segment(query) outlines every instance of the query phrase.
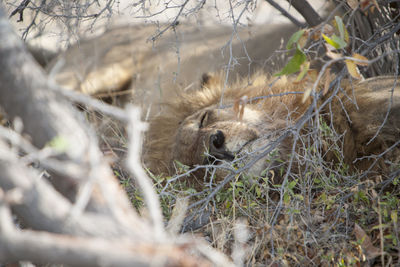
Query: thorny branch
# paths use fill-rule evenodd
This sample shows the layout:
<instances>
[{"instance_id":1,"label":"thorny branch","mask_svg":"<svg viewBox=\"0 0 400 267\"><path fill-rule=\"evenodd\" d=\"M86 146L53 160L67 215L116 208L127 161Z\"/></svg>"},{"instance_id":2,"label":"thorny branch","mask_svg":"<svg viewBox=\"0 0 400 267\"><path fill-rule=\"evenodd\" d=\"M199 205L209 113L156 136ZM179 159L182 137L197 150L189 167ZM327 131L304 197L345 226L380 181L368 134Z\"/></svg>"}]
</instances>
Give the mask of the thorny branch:
<instances>
[{"instance_id":1,"label":"thorny branch","mask_svg":"<svg viewBox=\"0 0 400 267\"><path fill-rule=\"evenodd\" d=\"M236 18L235 19L234 12L234 11L231 0L229 0L230 8L232 23L232 34L230 39L221 50L221 52L228 47L229 51L229 58L225 71L225 76L224 87L221 94L221 97L219 105L222 106L223 102L225 88L229 85L228 84L229 75L231 68L232 70L237 63L236 57L235 59L232 48L233 42L234 37L235 37L242 42L241 39L238 34L237 29L238 26L241 18L248 9L250 2L246 1L245 5L239 14L240 15ZM252 61L248 53L245 45L243 43L243 48L246 56L249 61L249 68L252 62Z\"/></svg>"},{"instance_id":2,"label":"thorny branch","mask_svg":"<svg viewBox=\"0 0 400 267\"><path fill-rule=\"evenodd\" d=\"M18 22L23 22L24 18L23 17L24 12L29 17L30 23L25 28L22 34L22 39L26 40L29 34L35 33L36 34L41 33L46 28L53 24L50 21L55 20L62 23L68 29L70 34L77 34L79 29L85 20L85 23L91 21L92 25L88 28L92 28L99 18L110 18L113 12L113 7L115 3L115 0L98 1L61 1L52 0L48 1L44 0L40 0L38 5L37 1L23 0L11 13L10 18L19 12L20 16ZM6 4L13 5L11 4L6 2Z\"/></svg>"}]
</instances>

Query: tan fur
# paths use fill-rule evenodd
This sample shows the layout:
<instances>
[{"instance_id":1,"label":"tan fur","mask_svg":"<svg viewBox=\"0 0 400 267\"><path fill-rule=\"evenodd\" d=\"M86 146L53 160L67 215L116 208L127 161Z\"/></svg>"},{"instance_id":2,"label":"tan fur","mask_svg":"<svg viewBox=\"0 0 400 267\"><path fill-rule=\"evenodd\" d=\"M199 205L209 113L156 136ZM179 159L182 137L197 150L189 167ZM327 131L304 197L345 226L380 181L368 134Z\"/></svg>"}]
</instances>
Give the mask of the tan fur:
<instances>
[{"instance_id":1,"label":"tan fur","mask_svg":"<svg viewBox=\"0 0 400 267\"><path fill-rule=\"evenodd\" d=\"M111 29L97 37L81 41L56 57L46 66L47 70L53 72L52 77L63 87L93 95L100 96L114 95L115 91L129 89L133 94L129 101L146 108L157 99L166 99L175 88L188 90L199 87L202 73L209 71L215 71L226 66L230 58L229 50L223 49L232 35L232 28L221 26L202 26L187 24L181 24L172 30L165 32L154 42L149 41L150 37L159 31L161 26L149 24L130 26L122 26ZM235 68L229 77L246 76L261 67L266 71L272 71L280 68L285 59L279 54L274 55L274 51L297 30L293 25L277 24L266 27L256 26L237 29L238 38L232 38L232 55L237 60Z\"/></svg>"},{"instance_id":2,"label":"tan fur","mask_svg":"<svg viewBox=\"0 0 400 267\"><path fill-rule=\"evenodd\" d=\"M252 151L268 142L268 138L261 138L275 131L294 124L310 105L311 98L302 104L303 94L288 94L281 96L268 97L263 99L251 100L257 98L294 92L303 92L305 88L312 85L306 83L296 84L284 77L280 78L269 78L259 73L252 78L252 84L248 84L247 80L238 82L233 86L225 88L221 79L210 78L198 92L178 95L175 101L167 103L160 115L153 119L148 133L144 151L144 161L151 171L158 173L171 174L175 172L174 159L191 167L205 163L205 152L209 152L215 144L223 150L234 154ZM381 153L397 141L400 137L400 89L397 83L394 92L392 109L387 122L376 139L370 145L365 145L374 135L384 119L391 96L391 89L395 83L395 79L388 77L378 77L358 83L341 82L345 93L340 93L340 102L336 96L332 102L331 108L333 112L333 124L337 133L344 134L344 153L345 161L351 164L358 157ZM259 174L266 167L265 161L261 160L249 171L254 174ZM353 167L366 170L371 160L364 160L355 162ZM217 141L213 143L219 130L224 134L223 146ZM244 110L242 119L237 112L239 104ZM323 117L329 122L331 116L327 115ZM329 105L321 112L328 113ZM224 108L219 110L221 98ZM393 150L389 155L394 159ZM286 149L284 145L279 149Z\"/></svg>"}]
</instances>

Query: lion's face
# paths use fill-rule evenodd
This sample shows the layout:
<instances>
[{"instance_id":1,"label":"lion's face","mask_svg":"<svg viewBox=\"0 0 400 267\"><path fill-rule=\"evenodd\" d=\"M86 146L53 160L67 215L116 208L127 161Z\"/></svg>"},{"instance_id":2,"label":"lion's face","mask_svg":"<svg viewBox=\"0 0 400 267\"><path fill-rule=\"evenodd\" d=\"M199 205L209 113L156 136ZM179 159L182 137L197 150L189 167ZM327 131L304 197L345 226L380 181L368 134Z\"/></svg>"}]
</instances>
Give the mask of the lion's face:
<instances>
[{"instance_id":1,"label":"lion's face","mask_svg":"<svg viewBox=\"0 0 400 267\"><path fill-rule=\"evenodd\" d=\"M180 124L173 147L172 158L184 164L189 166L209 164L217 164L223 161L233 161L237 155L251 148L255 140L260 137L259 126L261 120L262 112L254 110L249 107L244 109L243 117L240 120L232 107L220 109L212 107L200 110L184 119Z\"/></svg>"},{"instance_id":2,"label":"lion's face","mask_svg":"<svg viewBox=\"0 0 400 267\"><path fill-rule=\"evenodd\" d=\"M313 121L300 131L292 131L292 127L309 109L312 100L302 101L303 94L294 93L304 91L304 84L292 83L288 80L281 79L282 83L265 81L264 84L249 86L245 85L227 89L224 94L225 103L237 103L237 99L247 98L243 115L237 115L232 104L228 107L218 108L223 91L217 86L210 86L196 92L182 94L178 99L167 106L166 111L152 120L145 147L145 158L150 170L158 174L175 174L174 162L178 161L190 167L198 165L212 164L219 165L215 174L219 178L223 178L231 171L217 172L227 167L224 162L233 162L234 166L254 176L264 175L265 170L272 170L272 176L277 167L283 171L289 154L296 155L309 151L307 146L312 140L315 130L310 134L308 127L314 127ZM370 156L384 153L389 162L399 162L400 149L398 145L400 109L400 93L398 81L392 77L377 77L357 84L343 81L342 86L346 94L335 99L319 111L321 117L340 137L339 142L343 141L343 151L341 159L353 169L366 170L372 166ZM336 149L332 157L331 147L323 145L321 150L328 161L337 161ZM374 163L378 172L385 173L387 168L386 161L379 165ZM387 101L393 101L389 116L387 116ZM391 146L397 149L391 154L386 151ZM206 177L200 172L193 175L197 178ZM297 143L293 143L292 134L296 134ZM274 182L280 183L280 177L274 177ZM355 99L348 97L355 95Z\"/></svg>"}]
</instances>

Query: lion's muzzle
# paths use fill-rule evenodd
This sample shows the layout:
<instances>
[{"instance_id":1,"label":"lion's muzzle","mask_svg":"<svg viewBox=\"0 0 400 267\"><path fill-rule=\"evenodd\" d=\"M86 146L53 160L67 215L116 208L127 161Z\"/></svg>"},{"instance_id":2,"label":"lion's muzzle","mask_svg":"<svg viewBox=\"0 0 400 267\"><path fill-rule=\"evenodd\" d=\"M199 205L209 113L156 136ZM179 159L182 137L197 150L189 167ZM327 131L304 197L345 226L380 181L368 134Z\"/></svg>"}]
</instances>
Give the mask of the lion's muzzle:
<instances>
[{"instance_id":1,"label":"lion's muzzle","mask_svg":"<svg viewBox=\"0 0 400 267\"><path fill-rule=\"evenodd\" d=\"M234 155L226 149L225 142L225 136L222 131L218 130L217 131L216 133L211 135L209 139L209 153L211 157L209 157L208 161L211 162L215 160L215 159L231 161L234 159Z\"/></svg>"}]
</instances>

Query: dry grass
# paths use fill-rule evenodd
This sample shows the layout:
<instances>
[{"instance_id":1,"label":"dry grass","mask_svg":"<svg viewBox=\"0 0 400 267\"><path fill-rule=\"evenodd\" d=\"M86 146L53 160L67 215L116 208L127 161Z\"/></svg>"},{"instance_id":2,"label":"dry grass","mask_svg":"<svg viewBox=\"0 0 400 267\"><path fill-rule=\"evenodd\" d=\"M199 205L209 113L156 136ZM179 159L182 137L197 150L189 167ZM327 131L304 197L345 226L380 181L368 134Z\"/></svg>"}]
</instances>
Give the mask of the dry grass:
<instances>
[{"instance_id":1,"label":"dry grass","mask_svg":"<svg viewBox=\"0 0 400 267\"><path fill-rule=\"evenodd\" d=\"M166 185L166 181L175 178L151 176L159 194L165 222L170 219L178 197L188 199L190 205L182 229L195 235L203 236L213 246L231 256L235 248L235 230L238 220L244 220L247 225L246 240L240 251L245 252L243 262L248 266L384 266L392 266L400 264L399 226L398 217L400 203L400 179L398 171L387 177L376 175L361 179L358 173L350 171L348 166L339 160L334 163L325 161L315 145L321 140L311 140L309 131L300 137L304 146L294 157L290 173L286 173L289 164L284 161L280 169L267 171L263 177L236 176L229 184L224 187L205 205L192 205L209 197L210 192L218 185L205 180L203 188L193 188L185 176ZM99 129L111 130L107 135L103 134L103 146L109 153L124 157L125 149L122 127L102 117L102 124L98 124ZM114 161L114 172L128 193L133 205L143 214L147 213L143 208L142 196L120 161ZM341 152L341 137L336 136L323 122L320 131L330 145L332 152L340 158ZM288 175L288 183L284 186L271 183L272 175ZM180 166L177 174L188 172L188 166ZM393 170L398 170L399 165L393 165ZM111 134L112 138L106 137Z\"/></svg>"}]
</instances>

